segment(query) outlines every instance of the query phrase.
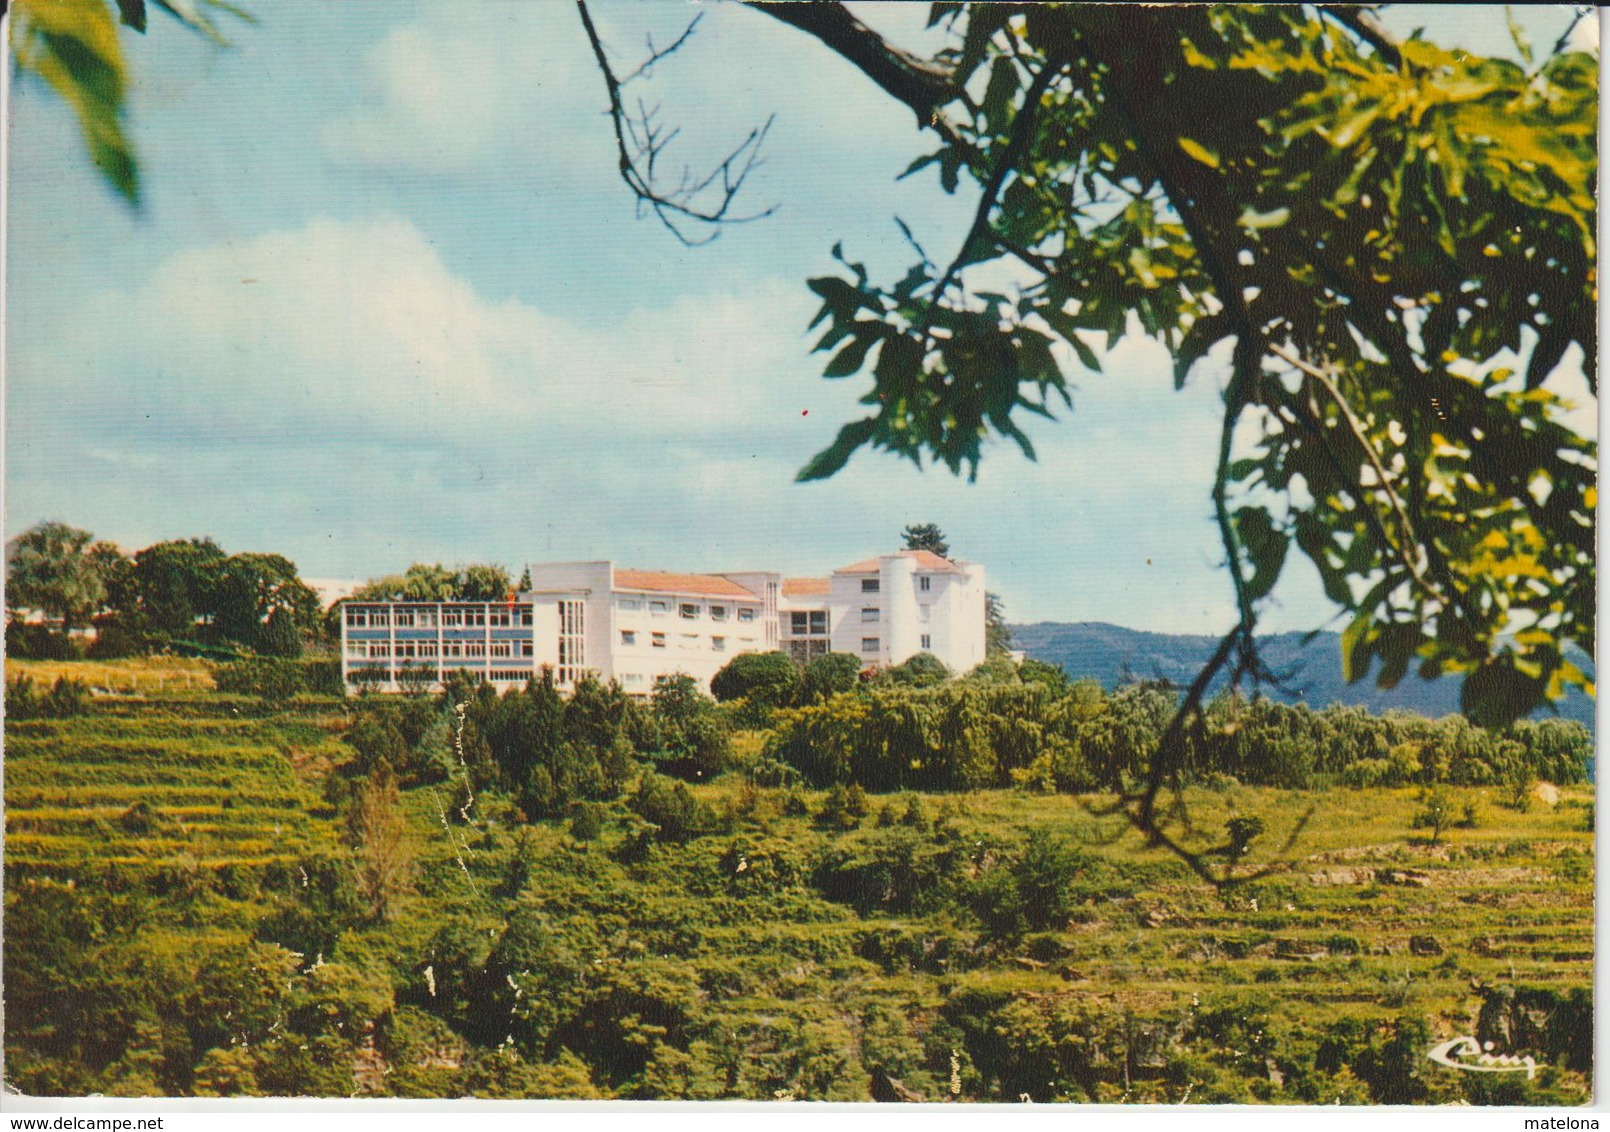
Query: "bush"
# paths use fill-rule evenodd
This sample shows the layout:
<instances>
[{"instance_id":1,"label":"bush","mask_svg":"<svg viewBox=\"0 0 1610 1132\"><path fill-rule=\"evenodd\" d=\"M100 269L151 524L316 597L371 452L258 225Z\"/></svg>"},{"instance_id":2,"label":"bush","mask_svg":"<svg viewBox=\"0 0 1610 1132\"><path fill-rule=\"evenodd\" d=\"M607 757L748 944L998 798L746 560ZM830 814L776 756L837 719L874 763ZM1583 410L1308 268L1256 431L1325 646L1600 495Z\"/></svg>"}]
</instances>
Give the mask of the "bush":
<instances>
[{"instance_id":1,"label":"bush","mask_svg":"<svg viewBox=\"0 0 1610 1132\"><path fill-rule=\"evenodd\" d=\"M852 691L858 686L862 661L853 653L829 652L813 660L806 666L797 702L803 705L825 700L840 693Z\"/></svg>"},{"instance_id":2,"label":"bush","mask_svg":"<svg viewBox=\"0 0 1610 1132\"><path fill-rule=\"evenodd\" d=\"M270 704L284 703L297 694L306 690L304 666L287 660L263 658L233 662L219 667L214 674L215 689L220 693L258 696Z\"/></svg>"},{"instance_id":3,"label":"bush","mask_svg":"<svg viewBox=\"0 0 1610 1132\"><path fill-rule=\"evenodd\" d=\"M890 683L915 687L929 687L943 683L951 678L953 674L945 664L932 654L921 652L902 663L886 669L885 676Z\"/></svg>"},{"instance_id":4,"label":"bush","mask_svg":"<svg viewBox=\"0 0 1610 1132\"><path fill-rule=\"evenodd\" d=\"M692 797L685 784L670 780L652 771L646 771L639 782L638 789L628 802L629 809L654 827L654 838L659 841L677 843L689 841L709 829L709 814Z\"/></svg>"},{"instance_id":5,"label":"bush","mask_svg":"<svg viewBox=\"0 0 1610 1132\"><path fill-rule=\"evenodd\" d=\"M59 678L48 692L40 696L31 677L22 676L8 681L6 685L5 710L6 718L14 720L39 719L64 719L89 713L91 699L88 686L77 680L64 677Z\"/></svg>"},{"instance_id":6,"label":"bush","mask_svg":"<svg viewBox=\"0 0 1610 1132\"><path fill-rule=\"evenodd\" d=\"M51 660L80 660L81 653L77 643L65 634L52 631L46 625L8 621L6 628L6 656L18 659Z\"/></svg>"},{"instance_id":7,"label":"bush","mask_svg":"<svg viewBox=\"0 0 1610 1132\"><path fill-rule=\"evenodd\" d=\"M304 686L308 692L318 695L343 696L344 692L341 675L341 663L337 660L304 660L302 665Z\"/></svg>"},{"instance_id":8,"label":"bush","mask_svg":"<svg viewBox=\"0 0 1610 1132\"><path fill-rule=\"evenodd\" d=\"M1073 883L1084 874L1097 870L1100 863L1065 839L1036 828L1021 851L1012 861L989 868L973 885L973 906L991 938L1009 940L1018 938L1030 931L1044 931L1063 928L1074 908Z\"/></svg>"},{"instance_id":9,"label":"bush","mask_svg":"<svg viewBox=\"0 0 1610 1132\"><path fill-rule=\"evenodd\" d=\"M784 652L774 651L766 653L744 653L734 658L711 679L710 690L716 700L722 702L744 699L757 708L773 708L785 706L797 697L802 680L799 668Z\"/></svg>"}]
</instances>

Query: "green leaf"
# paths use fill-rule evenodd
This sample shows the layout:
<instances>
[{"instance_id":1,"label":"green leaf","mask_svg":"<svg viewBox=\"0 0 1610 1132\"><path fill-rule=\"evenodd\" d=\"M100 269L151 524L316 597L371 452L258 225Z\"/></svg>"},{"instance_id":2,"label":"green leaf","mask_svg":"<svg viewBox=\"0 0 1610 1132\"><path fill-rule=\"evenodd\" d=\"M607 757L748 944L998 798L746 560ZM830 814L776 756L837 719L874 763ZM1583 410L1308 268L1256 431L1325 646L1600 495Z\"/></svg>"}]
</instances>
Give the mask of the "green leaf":
<instances>
[{"instance_id":1,"label":"green leaf","mask_svg":"<svg viewBox=\"0 0 1610 1132\"><path fill-rule=\"evenodd\" d=\"M868 325L868 332L865 336L855 337L833 357L823 371L824 378L837 378L849 376L860 369L870 348L882 339L876 332L874 326Z\"/></svg>"},{"instance_id":2,"label":"green leaf","mask_svg":"<svg viewBox=\"0 0 1610 1132\"><path fill-rule=\"evenodd\" d=\"M1369 643L1369 631L1373 617L1373 609L1367 607L1360 611L1343 631L1340 640L1342 669L1344 680L1349 683L1357 682L1367 672L1370 658Z\"/></svg>"},{"instance_id":3,"label":"green leaf","mask_svg":"<svg viewBox=\"0 0 1610 1132\"><path fill-rule=\"evenodd\" d=\"M1257 601L1269 593L1280 576L1290 543L1289 536L1275 527L1268 512L1260 508L1248 508L1236 512L1234 519L1237 538L1254 568L1253 577L1244 584L1248 601Z\"/></svg>"},{"instance_id":4,"label":"green leaf","mask_svg":"<svg viewBox=\"0 0 1610 1132\"><path fill-rule=\"evenodd\" d=\"M125 76L116 27L108 8L99 0L32 0L13 9L12 44L18 66L41 77L71 106L77 116L90 155L109 184L130 204L139 204L138 169L132 148L122 128Z\"/></svg>"},{"instance_id":5,"label":"green leaf","mask_svg":"<svg viewBox=\"0 0 1610 1132\"><path fill-rule=\"evenodd\" d=\"M832 444L814 457L796 476L796 482L806 482L829 478L843 468L854 451L873 437L878 430L878 418L872 417L853 422L843 427Z\"/></svg>"},{"instance_id":6,"label":"green leaf","mask_svg":"<svg viewBox=\"0 0 1610 1132\"><path fill-rule=\"evenodd\" d=\"M1178 144L1184 152L1195 160L1211 168L1216 169L1220 168L1220 159L1218 155L1204 146L1196 140L1183 136L1178 139Z\"/></svg>"},{"instance_id":7,"label":"green leaf","mask_svg":"<svg viewBox=\"0 0 1610 1132\"><path fill-rule=\"evenodd\" d=\"M1290 220L1291 210L1283 206L1264 212L1259 212L1249 205L1244 210L1238 220L1238 224L1245 229L1253 231L1283 226Z\"/></svg>"},{"instance_id":8,"label":"green leaf","mask_svg":"<svg viewBox=\"0 0 1610 1132\"><path fill-rule=\"evenodd\" d=\"M146 11L144 0L118 0L121 22L136 31L142 33L146 31L147 22Z\"/></svg>"}]
</instances>

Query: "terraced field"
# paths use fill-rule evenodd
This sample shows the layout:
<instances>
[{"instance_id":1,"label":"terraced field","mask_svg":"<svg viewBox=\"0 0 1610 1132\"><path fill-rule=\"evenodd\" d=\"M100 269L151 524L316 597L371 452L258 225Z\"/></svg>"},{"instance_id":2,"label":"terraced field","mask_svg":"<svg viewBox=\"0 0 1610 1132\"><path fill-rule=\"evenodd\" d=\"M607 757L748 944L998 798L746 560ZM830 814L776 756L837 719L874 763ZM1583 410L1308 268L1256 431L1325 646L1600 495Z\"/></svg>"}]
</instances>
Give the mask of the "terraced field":
<instances>
[{"instance_id":1,"label":"terraced field","mask_svg":"<svg viewBox=\"0 0 1610 1132\"><path fill-rule=\"evenodd\" d=\"M598 836L578 838L569 820L526 823L509 799L486 789L467 807L456 780L402 790L395 854L407 864L389 916L366 917L355 899L343 808L324 799L327 771L351 758L342 706L308 701L266 716L258 703L220 695L98 700L89 717L9 724L5 756L8 1072L33 1092L683 1097L866 1100L879 1072L928 1100L1364 1103L1373 1101L1583 1103L1592 1087L1583 1052L1593 961L1592 788L1545 789L1518 812L1495 789L1449 788L1454 811L1475 820L1433 839L1413 822L1424 803L1416 789L1292 791L1238 786L1186 793L1198 851L1218 849L1232 815L1263 820L1247 861L1264 875L1219 891L1098 812L1100 801L1015 791L873 797L859 818L824 821L825 793L754 787L740 772L691 789L705 816L689 841L642 846L643 823L624 798L598 805ZM1074 854L1058 881L1066 912L1025 931L1000 928L998 911L1036 830ZM1482 1081L1426 1062L1432 1041L1496 1032L1538 1052L1537 1081Z\"/></svg>"},{"instance_id":2,"label":"terraced field","mask_svg":"<svg viewBox=\"0 0 1610 1132\"><path fill-rule=\"evenodd\" d=\"M5 777L6 868L11 876L64 875L111 866L131 870L135 876L179 864L215 869L287 866L334 847L331 824L311 817L321 799L296 773L290 757L340 749L328 731L312 723L217 718L178 721L147 708L147 714L17 722L7 727Z\"/></svg>"}]
</instances>

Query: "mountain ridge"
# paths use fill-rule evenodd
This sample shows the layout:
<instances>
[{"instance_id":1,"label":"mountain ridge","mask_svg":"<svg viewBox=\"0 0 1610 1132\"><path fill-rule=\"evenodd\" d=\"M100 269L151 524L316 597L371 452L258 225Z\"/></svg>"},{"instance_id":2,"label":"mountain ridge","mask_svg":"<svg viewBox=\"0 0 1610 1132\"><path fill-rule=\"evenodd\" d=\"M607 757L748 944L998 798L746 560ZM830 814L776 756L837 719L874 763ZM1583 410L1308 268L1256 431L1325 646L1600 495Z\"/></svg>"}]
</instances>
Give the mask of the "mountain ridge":
<instances>
[{"instance_id":1,"label":"mountain ridge","mask_svg":"<svg viewBox=\"0 0 1610 1132\"><path fill-rule=\"evenodd\" d=\"M1077 622L1040 622L1010 626L1013 648L1034 659L1060 665L1072 679L1093 678L1109 689L1130 679L1167 679L1183 685L1194 679L1220 639L1214 635L1157 633L1096 621ZM1339 633L1321 631L1270 634L1259 638L1260 652L1281 683L1261 690L1272 699L1287 702L1303 701L1318 709L1333 703L1356 704L1375 712L1401 708L1434 718L1459 712L1460 677L1452 674L1428 681L1410 674L1393 689L1380 689L1369 676L1349 685L1342 677ZM1574 689L1558 706L1559 717L1578 721L1594 731L1595 700ZM1584 655L1571 658L1591 671L1592 659ZM1539 719L1550 714L1546 708L1538 713Z\"/></svg>"}]
</instances>

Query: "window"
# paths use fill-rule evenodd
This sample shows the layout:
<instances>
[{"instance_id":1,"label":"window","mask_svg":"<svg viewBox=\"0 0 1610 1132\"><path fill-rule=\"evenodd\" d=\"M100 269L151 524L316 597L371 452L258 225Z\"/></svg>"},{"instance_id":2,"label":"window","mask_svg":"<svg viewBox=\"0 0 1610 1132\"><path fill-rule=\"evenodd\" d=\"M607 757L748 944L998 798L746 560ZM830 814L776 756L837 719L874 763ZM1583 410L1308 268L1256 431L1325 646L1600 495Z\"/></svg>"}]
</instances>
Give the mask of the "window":
<instances>
[{"instance_id":1,"label":"window","mask_svg":"<svg viewBox=\"0 0 1610 1132\"><path fill-rule=\"evenodd\" d=\"M422 641L418 643L417 654L420 658L432 659L436 658L438 654L438 644L434 641Z\"/></svg>"},{"instance_id":2,"label":"window","mask_svg":"<svg viewBox=\"0 0 1610 1132\"><path fill-rule=\"evenodd\" d=\"M346 655L350 658L364 658L369 654L366 642L356 641L349 641L347 644Z\"/></svg>"},{"instance_id":3,"label":"window","mask_svg":"<svg viewBox=\"0 0 1610 1132\"><path fill-rule=\"evenodd\" d=\"M475 627L484 627L486 624L486 611L483 609L471 609L466 612L466 624Z\"/></svg>"},{"instance_id":4,"label":"window","mask_svg":"<svg viewBox=\"0 0 1610 1132\"><path fill-rule=\"evenodd\" d=\"M751 622L755 620L756 616L756 609L749 607L740 607L738 610L737 620L740 622Z\"/></svg>"},{"instance_id":5,"label":"window","mask_svg":"<svg viewBox=\"0 0 1610 1132\"><path fill-rule=\"evenodd\" d=\"M710 608L710 616L712 620L719 621L726 621L728 613L727 607L722 605L712 605Z\"/></svg>"},{"instance_id":6,"label":"window","mask_svg":"<svg viewBox=\"0 0 1610 1132\"><path fill-rule=\"evenodd\" d=\"M920 648L925 651L930 650L931 648L931 638L929 634L922 634L920 637Z\"/></svg>"},{"instance_id":7,"label":"window","mask_svg":"<svg viewBox=\"0 0 1610 1132\"><path fill-rule=\"evenodd\" d=\"M421 609L414 612L416 628L436 628L437 616L435 609Z\"/></svg>"},{"instance_id":8,"label":"window","mask_svg":"<svg viewBox=\"0 0 1610 1132\"><path fill-rule=\"evenodd\" d=\"M463 656L463 646L462 642L451 641L442 643L442 656L452 658L459 658Z\"/></svg>"},{"instance_id":9,"label":"window","mask_svg":"<svg viewBox=\"0 0 1610 1132\"><path fill-rule=\"evenodd\" d=\"M807 611L803 612L791 612L790 617L790 623L793 635L800 636L808 634L819 635L825 635L828 631L828 619L826 611Z\"/></svg>"},{"instance_id":10,"label":"window","mask_svg":"<svg viewBox=\"0 0 1610 1132\"><path fill-rule=\"evenodd\" d=\"M680 605L680 617L684 619L694 619L698 618L700 611L700 607L696 604L684 603Z\"/></svg>"},{"instance_id":11,"label":"window","mask_svg":"<svg viewBox=\"0 0 1610 1132\"><path fill-rule=\"evenodd\" d=\"M372 642L369 647L369 656L371 659L378 658L386 658L390 655L389 650L389 645L385 642Z\"/></svg>"},{"instance_id":12,"label":"window","mask_svg":"<svg viewBox=\"0 0 1610 1132\"><path fill-rule=\"evenodd\" d=\"M653 648L662 649L666 647L666 634L662 632L655 632L651 634L651 643Z\"/></svg>"},{"instance_id":13,"label":"window","mask_svg":"<svg viewBox=\"0 0 1610 1132\"><path fill-rule=\"evenodd\" d=\"M472 658L484 658L486 655L486 644L483 642L466 642L465 647L465 656Z\"/></svg>"},{"instance_id":14,"label":"window","mask_svg":"<svg viewBox=\"0 0 1610 1132\"><path fill-rule=\"evenodd\" d=\"M618 609L622 611L631 612L641 611L642 607L642 603L640 599L634 598L621 598L618 602Z\"/></svg>"},{"instance_id":15,"label":"window","mask_svg":"<svg viewBox=\"0 0 1610 1132\"><path fill-rule=\"evenodd\" d=\"M927 576L919 576L919 591L927 592L931 590L931 577Z\"/></svg>"},{"instance_id":16,"label":"window","mask_svg":"<svg viewBox=\"0 0 1610 1132\"><path fill-rule=\"evenodd\" d=\"M493 641L490 646L490 655L495 658L511 657L513 654L512 643L507 641Z\"/></svg>"},{"instance_id":17,"label":"window","mask_svg":"<svg viewBox=\"0 0 1610 1132\"><path fill-rule=\"evenodd\" d=\"M686 633L680 635L679 645L679 649L686 650L698 649L699 635L691 633Z\"/></svg>"},{"instance_id":18,"label":"window","mask_svg":"<svg viewBox=\"0 0 1610 1132\"><path fill-rule=\"evenodd\" d=\"M529 658L534 656L534 643L531 641L520 642L520 656Z\"/></svg>"},{"instance_id":19,"label":"window","mask_svg":"<svg viewBox=\"0 0 1610 1132\"><path fill-rule=\"evenodd\" d=\"M378 628L388 627L389 622L388 613L384 610L373 610L370 615L370 626Z\"/></svg>"},{"instance_id":20,"label":"window","mask_svg":"<svg viewBox=\"0 0 1610 1132\"><path fill-rule=\"evenodd\" d=\"M876 623L879 619L879 610L874 607L864 607L861 611L861 621L864 623Z\"/></svg>"},{"instance_id":21,"label":"window","mask_svg":"<svg viewBox=\"0 0 1610 1132\"><path fill-rule=\"evenodd\" d=\"M444 627L461 627L464 623L464 612L460 609L448 609L443 612L442 617L442 623Z\"/></svg>"},{"instance_id":22,"label":"window","mask_svg":"<svg viewBox=\"0 0 1610 1132\"><path fill-rule=\"evenodd\" d=\"M350 627L366 627L368 622L368 610L357 610L349 609L346 613L346 624Z\"/></svg>"},{"instance_id":23,"label":"window","mask_svg":"<svg viewBox=\"0 0 1610 1132\"><path fill-rule=\"evenodd\" d=\"M533 625L533 611L531 607L522 607L520 614L520 623L522 626L529 627Z\"/></svg>"},{"instance_id":24,"label":"window","mask_svg":"<svg viewBox=\"0 0 1610 1132\"><path fill-rule=\"evenodd\" d=\"M510 627L512 622L512 612L506 608L493 611L489 615L489 624L494 627Z\"/></svg>"},{"instance_id":25,"label":"window","mask_svg":"<svg viewBox=\"0 0 1610 1132\"><path fill-rule=\"evenodd\" d=\"M711 638L714 651L723 652L726 650L726 638L722 636L715 636Z\"/></svg>"},{"instance_id":26,"label":"window","mask_svg":"<svg viewBox=\"0 0 1610 1132\"><path fill-rule=\"evenodd\" d=\"M630 687L639 687L643 685L645 680L644 676L640 673L626 673L623 678L625 686Z\"/></svg>"},{"instance_id":27,"label":"window","mask_svg":"<svg viewBox=\"0 0 1610 1132\"><path fill-rule=\"evenodd\" d=\"M559 624L557 682L562 685L571 686L581 677L585 669L585 603L577 601L559 601L557 607Z\"/></svg>"},{"instance_id":28,"label":"window","mask_svg":"<svg viewBox=\"0 0 1610 1132\"><path fill-rule=\"evenodd\" d=\"M659 600L654 600L649 602L649 608L652 615L658 617L667 615L671 604L667 601Z\"/></svg>"},{"instance_id":29,"label":"window","mask_svg":"<svg viewBox=\"0 0 1610 1132\"><path fill-rule=\"evenodd\" d=\"M862 638L861 643L861 650L864 652L878 652L880 644L879 639L875 638Z\"/></svg>"},{"instance_id":30,"label":"window","mask_svg":"<svg viewBox=\"0 0 1610 1132\"><path fill-rule=\"evenodd\" d=\"M876 593L880 591L880 579L872 578L861 579L861 592L866 593Z\"/></svg>"},{"instance_id":31,"label":"window","mask_svg":"<svg viewBox=\"0 0 1610 1132\"><path fill-rule=\"evenodd\" d=\"M400 642L396 644L396 651L395 655L400 658L411 658L415 656L415 644L412 642Z\"/></svg>"},{"instance_id":32,"label":"window","mask_svg":"<svg viewBox=\"0 0 1610 1132\"><path fill-rule=\"evenodd\" d=\"M621 644L624 646L631 646L636 644L636 632L632 630L621 630Z\"/></svg>"},{"instance_id":33,"label":"window","mask_svg":"<svg viewBox=\"0 0 1610 1132\"><path fill-rule=\"evenodd\" d=\"M395 614L395 626L402 627L410 628L414 627L414 611L410 610L397 610Z\"/></svg>"}]
</instances>

